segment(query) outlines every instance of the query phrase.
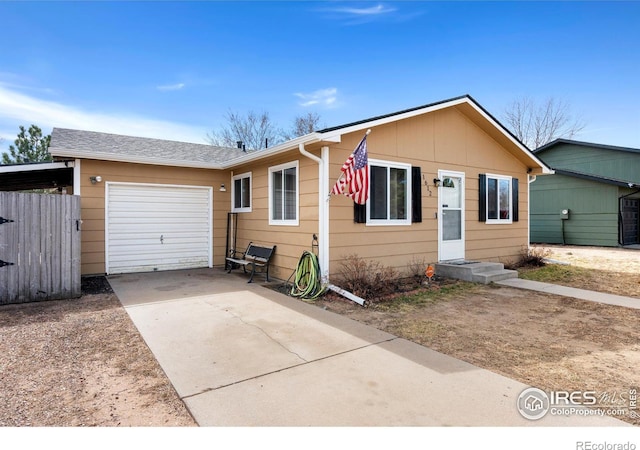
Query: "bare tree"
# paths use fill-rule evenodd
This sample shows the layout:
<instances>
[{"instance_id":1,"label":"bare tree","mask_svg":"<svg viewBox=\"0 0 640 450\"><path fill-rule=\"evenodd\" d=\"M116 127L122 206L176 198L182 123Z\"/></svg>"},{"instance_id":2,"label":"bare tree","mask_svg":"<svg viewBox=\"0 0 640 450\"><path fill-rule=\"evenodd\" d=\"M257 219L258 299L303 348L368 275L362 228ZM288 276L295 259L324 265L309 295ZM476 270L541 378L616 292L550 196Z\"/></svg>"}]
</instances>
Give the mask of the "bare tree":
<instances>
[{"instance_id":1,"label":"bare tree","mask_svg":"<svg viewBox=\"0 0 640 450\"><path fill-rule=\"evenodd\" d=\"M239 140L247 149L258 150L263 149L276 144L282 141L281 134L276 127L271 121L268 112L257 113L250 111L244 116L230 110L226 115L227 125L216 132L207 135L207 139L211 145L230 147L236 147Z\"/></svg>"},{"instance_id":2,"label":"bare tree","mask_svg":"<svg viewBox=\"0 0 640 450\"><path fill-rule=\"evenodd\" d=\"M313 112L309 112L305 115L298 116L294 118L294 119L292 128L287 132L284 132L283 135L284 139L287 140L291 139L311 133L317 130L320 119L320 114Z\"/></svg>"},{"instance_id":3,"label":"bare tree","mask_svg":"<svg viewBox=\"0 0 640 450\"><path fill-rule=\"evenodd\" d=\"M515 136L529 148L534 150L558 138L571 138L580 132L586 125L582 119L573 117L568 104L564 101L555 99L551 97L539 104L527 96L513 102L508 106L503 115L503 121Z\"/></svg>"}]
</instances>

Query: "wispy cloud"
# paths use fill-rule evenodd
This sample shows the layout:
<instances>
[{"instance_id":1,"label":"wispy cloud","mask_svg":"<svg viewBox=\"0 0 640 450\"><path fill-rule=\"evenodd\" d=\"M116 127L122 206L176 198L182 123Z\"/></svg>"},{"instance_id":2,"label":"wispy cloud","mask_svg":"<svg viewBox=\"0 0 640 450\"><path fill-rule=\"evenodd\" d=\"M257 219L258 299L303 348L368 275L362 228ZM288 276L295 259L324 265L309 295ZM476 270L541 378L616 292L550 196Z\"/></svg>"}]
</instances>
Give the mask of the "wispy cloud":
<instances>
[{"instance_id":1,"label":"wispy cloud","mask_svg":"<svg viewBox=\"0 0 640 450\"><path fill-rule=\"evenodd\" d=\"M367 23L387 17L388 17L398 10L394 7L385 6L382 2L374 5L364 7L346 6L340 6L324 8L320 11L330 15L330 18L337 20L342 21L347 25L357 25Z\"/></svg>"},{"instance_id":2,"label":"wispy cloud","mask_svg":"<svg viewBox=\"0 0 640 450\"><path fill-rule=\"evenodd\" d=\"M359 7L353 6L341 6L322 8L320 11L330 15L330 18L341 21L346 25L358 25L377 21L390 19L397 22L406 21L423 14L424 10L416 11L401 11L396 6L392 6L382 3L379 3L368 6Z\"/></svg>"},{"instance_id":3,"label":"wispy cloud","mask_svg":"<svg viewBox=\"0 0 640 450\"><path fill-rule=\"evenodd\" d=\"M185 83L178 83L174 84L166 85L161 85L157 86L157 90L162 91L174 91L183 89L185 87Z\"/></svg>"},{"instance_id":4,"label":"wispy cloud","mask_svg":"<svg viewBox=\"0 0 640 450\"><path fill-rule=\"evenodd\" d=\"M364 8L346 7L342 7L330 9L334 12L342 13L355 16L378 16L387 14L395 12L397 8L393 8L380 4Z\"/></svg>"},{"instance_id":5,"label":"wispy cloud","mask_svg":"<svg viewBox=\"0 0 640 450\"><path fill-rule=\"evenodd\" d=\"M331 107L336 106L338 93L337 88L329 88L325 89L317 90L310 93L295 93L294 95L300 99L299 105L305 107L309 106L318 105L326 107Z\"/></svg>"},{"instance_id":6,"label":"wispy cloud","mask_svg":"<svg viewBox=\"0 0 640 450\"><path fill-rule=\"evenodd\" d=\"M205 143L206 130L183 124L137 116L132 114L115 111L106 113L102 112L88 111L73 105L67 105L24 94L0 83L0 136L6 140L3 144L14 141L19 125L37 124L47 134L54 127L71 128L112 133L199 143Z\"/></svg>"}]
</instances>

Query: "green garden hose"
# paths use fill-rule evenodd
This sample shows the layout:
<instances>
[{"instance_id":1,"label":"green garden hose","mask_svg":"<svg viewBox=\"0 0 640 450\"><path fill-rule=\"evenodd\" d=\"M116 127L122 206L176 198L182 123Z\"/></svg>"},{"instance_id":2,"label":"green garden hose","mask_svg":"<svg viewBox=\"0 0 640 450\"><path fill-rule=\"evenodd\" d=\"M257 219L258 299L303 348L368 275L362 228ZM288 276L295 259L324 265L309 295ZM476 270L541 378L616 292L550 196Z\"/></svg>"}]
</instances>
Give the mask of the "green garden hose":
<instances>
[{"instance_id":1,"label":"green garden hose","mask_svg":"<svg viewBox=\"0 0 640 450\"><path fill-rule=\"evenodd\" d=\"M300 259L293 275L295 275L294 282L291 290L290 295L304 299L314 299L323 294L326 288L322 285L319 261L317 255L308 251L304 251Z\"/></svg>"}]
</instances>

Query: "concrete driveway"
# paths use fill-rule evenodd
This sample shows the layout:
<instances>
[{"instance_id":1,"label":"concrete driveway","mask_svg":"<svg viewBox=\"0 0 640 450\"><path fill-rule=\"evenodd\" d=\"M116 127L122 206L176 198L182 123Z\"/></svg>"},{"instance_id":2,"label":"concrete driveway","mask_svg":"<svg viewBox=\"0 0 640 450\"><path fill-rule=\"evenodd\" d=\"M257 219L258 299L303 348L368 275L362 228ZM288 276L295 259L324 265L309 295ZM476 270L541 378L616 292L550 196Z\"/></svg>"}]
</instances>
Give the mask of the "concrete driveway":
<instances>
[{"instance_id":1,"label":"concrete driveway","mask_svg":"<svg viewBox=\"0 0 640 450\"><path fill-rule=\"evenodd\" d=\"M108 281L180 396L200 426L528 426L533 425L556 426L626 425L608 417L553 416L549 414L537 421L526 420L517 410L517 397L528 386L298 300L283 295L255 283L246 284L247 277L214 269L195 270L110 276Z\"/></svg>"}]
</instances>

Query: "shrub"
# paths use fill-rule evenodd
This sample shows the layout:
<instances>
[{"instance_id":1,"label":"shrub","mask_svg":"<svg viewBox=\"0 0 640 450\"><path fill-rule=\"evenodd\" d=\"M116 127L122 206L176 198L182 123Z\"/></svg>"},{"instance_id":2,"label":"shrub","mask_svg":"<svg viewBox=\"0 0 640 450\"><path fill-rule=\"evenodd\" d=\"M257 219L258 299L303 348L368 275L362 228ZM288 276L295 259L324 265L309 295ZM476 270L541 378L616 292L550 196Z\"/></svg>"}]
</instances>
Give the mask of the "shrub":
<instances>
[{"instance_id":1,"label":"shrub","mask_svg":"<svg viewBox=\"0 0 640 450\"><path fill-rule=\"evenodd\" d=\"M418 285L422 284L426 280L426 276L425 271L429 264L424 257L419 257L414 255L410 262L407 265L407 276L409 277Z\"/></svg>"},{"instance_id":2,"label":"shrub","mask_svg":"<svg viewBox=\"0 0 640 450\"><path fill-rule=\"evenodd\" d=\"M377 261L371 260L367 261L355 254L351 254L343 258L341 265L338 271L341 287L366 300L371 301L397 291L399 282L398 272L394 268L382 265Z\"/></svg>"},{"instance_id":3,"label":"shrub","mask_svg":"<svg viewBox=\"0 0 640 450\"><path fill-rule=\"evenodd\" d=\"M534 267L541 267L546 265L545 259L548 258L551 252L551 250L540 247L523 247L520 253L520 257L515 266L518 267L527 267L525 266Z\"/></svg>"}]
</instances>

